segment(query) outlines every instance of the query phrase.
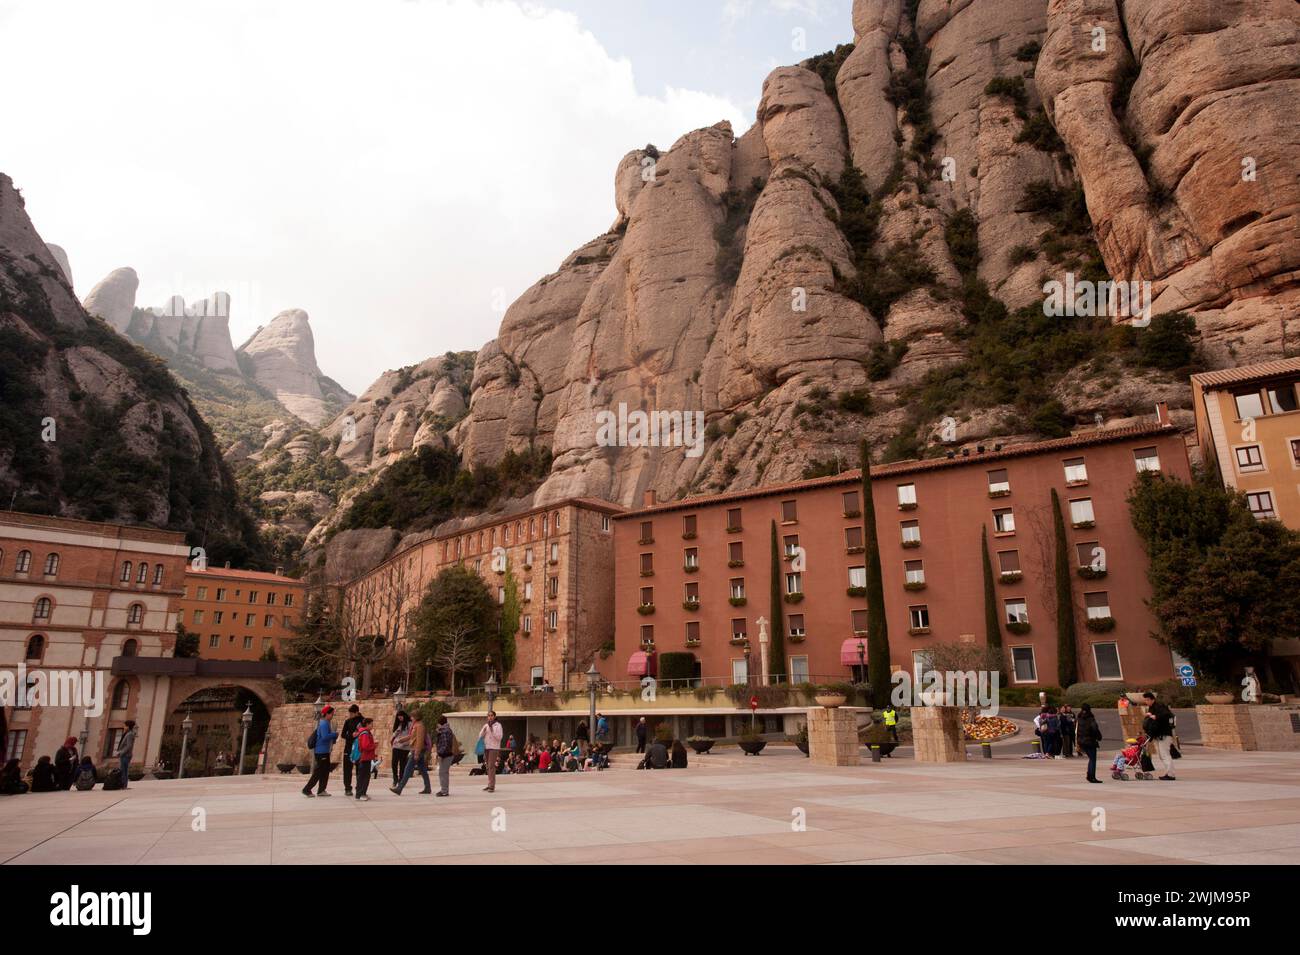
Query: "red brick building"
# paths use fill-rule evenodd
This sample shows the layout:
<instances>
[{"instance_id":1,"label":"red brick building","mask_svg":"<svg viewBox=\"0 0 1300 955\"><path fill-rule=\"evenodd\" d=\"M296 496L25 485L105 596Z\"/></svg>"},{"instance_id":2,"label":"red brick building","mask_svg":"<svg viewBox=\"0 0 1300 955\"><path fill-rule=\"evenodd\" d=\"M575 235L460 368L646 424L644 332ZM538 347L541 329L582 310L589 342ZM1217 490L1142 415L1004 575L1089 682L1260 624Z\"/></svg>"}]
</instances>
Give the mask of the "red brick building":
<instances>
[{"instance_id":1,"label":"red brick building","mask_svg":"<svg viewBox=\"0 0 1300 955\"><path fill-rule=\"evenodd\" d=\"M292 638L303 607L305 588L302 581L276 573L211 567L201 570L190 567L185 574L185 591L180 604L180 624L198 636L200 658L221 660L260 660L271 649L278 659L283 659L283 642Z\"/></svg>"},{"instance_id":2,"label":"red brick building","mask_svg":"<svg viewBox=\"0 0 1300 955\"><path fill-rule=\"evenodd\" d=\"M1052 490L1058 493L1071 560L1080 680L1155 681L1173 675L1170 651L1149 635L1159 629L1144 603L1150 595L1144 550L1130 523L1126 497L1139 471L1151 469L1186 481L1190 476L1185 443L1162 410L1157 423L1028 444L969 449L939 458L873 467L872 479L892 668L916 669L932 644L986 641L981 532L986 532L1011 682L1054 686L1057 680ZM745 682L745 645L750 646L756 680L762 655L759 618L771 619L771 527L777 525L784 630L784 659L767 661L769 679L822 682L863 678L858 646L865 648L867 612L860 470L832 477L648 506L615 516L615 657L623 679L639 676L656 653L689 651L697 657L697 675L714 683Z\"/></svg>"}]
</instances>

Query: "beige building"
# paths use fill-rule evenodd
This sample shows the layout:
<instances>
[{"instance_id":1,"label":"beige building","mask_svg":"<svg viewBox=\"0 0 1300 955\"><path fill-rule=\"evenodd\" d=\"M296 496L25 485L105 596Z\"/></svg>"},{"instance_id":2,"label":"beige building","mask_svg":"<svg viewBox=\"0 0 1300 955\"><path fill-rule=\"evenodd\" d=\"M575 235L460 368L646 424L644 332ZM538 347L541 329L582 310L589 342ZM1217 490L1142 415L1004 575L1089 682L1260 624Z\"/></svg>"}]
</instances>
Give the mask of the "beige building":
<instances>
[{"instance_id":1,"label":"beige building","mask_svg":"<svg viewBox=\"0 0 1300 955\"><path fill-rule=\"evenodd\" d=\"M0 511L0 668L35 689L43 682L72 677L103 687L103 711L93 716L83 706L24 705L32 701L15 696L3 701L5 759L17 758L25 772L43 755L53 756L68 736L79 738L81 751L100 765L111 754L128 718L139 723L134 763L150 766L156 757L166 713L167 683L151 675L113 676L114 658L170 658L175 645L177 615L189 550L182 533Z\"/></svg>"}]
</instances>

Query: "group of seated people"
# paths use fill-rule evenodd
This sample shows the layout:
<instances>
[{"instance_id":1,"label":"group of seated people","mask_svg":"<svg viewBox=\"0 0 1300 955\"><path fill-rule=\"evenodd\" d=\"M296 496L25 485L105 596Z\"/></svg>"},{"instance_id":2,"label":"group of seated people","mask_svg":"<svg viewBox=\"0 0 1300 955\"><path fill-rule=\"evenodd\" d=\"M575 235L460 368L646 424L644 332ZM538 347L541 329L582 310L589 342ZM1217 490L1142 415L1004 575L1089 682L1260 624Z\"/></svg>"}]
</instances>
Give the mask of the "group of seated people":
<instances>
[{"instance_id":1,"label":"group of seated people","mask_svg":"<svg viewBox=\"0 0 1300 955\"><path fill-rule=\"evenodd\" d=\"M567 744L556 738L548 742L531 736L524 748L519 750L512 735L500 752L498 772L506 774L573 772L606 769L609 765L609 746L602 744L586 744L576 738Z\"/></svg>"},{"instance_id":2,"label":"group of seated people","mask_svg":"<svg viewBox=\"0 0 1300 955\"><path fill-rule=\"evenodd\" d=\"M18 795L30 792L54 792L75 789L83 791L93 789L97 781L97 770L89 756L82 757L78 762L74 739L60 751L57 762L46 756L42 756L26 775L30 783L24 780L18 759L9 759L0 770L0 795Z\"/></svg>"},{"instance_id":3,"label":"group of seated people","mask_svg":"<svg viewBox=\"0 0 1300 955\"><path fill-rule=\"evenodd\" d=\"M654 769L687 768L687 752L681 740L676 739L672 740L671 747L661 739L656 738L647 747L644 757L637 767L639 769Z\"/></svg>"}]
</instances>

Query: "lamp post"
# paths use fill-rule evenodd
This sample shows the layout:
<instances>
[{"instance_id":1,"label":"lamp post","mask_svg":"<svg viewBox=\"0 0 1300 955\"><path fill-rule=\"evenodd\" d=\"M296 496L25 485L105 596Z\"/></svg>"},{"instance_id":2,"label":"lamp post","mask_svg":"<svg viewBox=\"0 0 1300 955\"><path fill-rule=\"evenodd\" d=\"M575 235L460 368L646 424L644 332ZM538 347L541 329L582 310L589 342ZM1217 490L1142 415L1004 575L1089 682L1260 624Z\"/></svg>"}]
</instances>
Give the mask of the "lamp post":
<instances>
[{"instance_id":1,"label":"lamp post","mask_svg":"<svg viewBox=\"0 0 1300 955\"><path fill-rule=\"evenodd\" d=\"M485 656L485 664L488 675L485 684L485 690L487 694L488 706L489 711L494 710L494 704L497 694L498 686L494 672L492 668L492 659L490 653Z\"/></svg>"},{"instance_id":2,"label":"lamp post","mask_svg":"<svg viewBox=\"0 0 1300 955\"><path fill-rule=\"evenodd\" d=\"M251 703L246 705L246 709L240 717L240 721L242 725L242 735L238 769L236 775L242 775L250 726L253 719Z\"/></svg>"},{"instance_id":3,"label":"lamp post","mask_svg":"<svg viewBox=\"0 0 1300 955\"><path fill-rule=\"evenodd\" d=\"M318 695L314 703L314 714L317 721L319 721L323 708L325 704L320 693L318 691Z\"/></svg>"},{"instance_id":4,"label":"lamp post","mask_svg":"<svg viewBox=\"0 0 1300 955\"><path fill-rule=\"evenodd\" d=\"M401 710L407 697L407 694L404 687L399 687L393 694L393 698L396 710Z\"/></svg>"},{"instance_id":5,"label":"lamp post","mask_svg":"<svg viewBox=\"0 0 1300 955\"><path fill-rule=\"evenodd\" d=\"M743 649L745 663L746 679L746 686L752 696L752 685L751 658L752 650L748 639L746 639ZM751 706L751 732L756 731L756 710Z\"/></svg>"},{"instance_id":6,"label":"lamp post","mask_svg":"<svg viewBox=\"0 0 1300 955\"><path fill-rule=\"evenodd\" d=\"M860 681L864 683L867 682L866 677L866 668L865 661L866 647L864 641L859 639L857 646L860 670L859 671Z\"/></svg>"},{"instance_id":7,"label":"lamp post","mask_svg":"<svg viewBox=\"0 0 1300 955\"><path fill-rule=\"evenodd\" d=\"M425 688L427 692L432 692L431 680L432 660L427 658L425 662L426 674Z\"/></svg>"},{"instance_id":8,"label":"lamp post","mask_svg":"<svg viewBox=\"0 0 1300 955\"><path fill-rule=\"evenodd\" d=\"M597 686L600 676L599 671L595 668L593 660L585 674L589 697L589 716L588 727L589 739L594 741L595 736Z\"/></svg>"},{"instance_id":9,"label":"lamp post","mask_svg":"<svg viewBox=\"0 0 1300 955\"><path fill-rule=\"evenodd\" d=\"M189 735L193 725L189 710L188 709L186 715L182 723L183 736L178 771L178 779L183 779L185 774L186 759Z\"/></svg>"}]
</instances>

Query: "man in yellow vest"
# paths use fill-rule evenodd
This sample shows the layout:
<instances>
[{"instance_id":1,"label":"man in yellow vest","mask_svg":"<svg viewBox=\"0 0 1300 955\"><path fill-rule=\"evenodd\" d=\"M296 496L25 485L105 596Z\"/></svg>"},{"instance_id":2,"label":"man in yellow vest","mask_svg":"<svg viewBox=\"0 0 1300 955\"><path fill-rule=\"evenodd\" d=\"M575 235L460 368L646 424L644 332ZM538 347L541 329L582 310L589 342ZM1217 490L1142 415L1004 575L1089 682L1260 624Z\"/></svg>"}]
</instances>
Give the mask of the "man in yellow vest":
<instances>
[{"instance_id":1,"label":"man in yellow vest","mask_svg":"<svg viewBox=\"0 0 1300 955\"><path fill-rule=\"evenodd\" d=\"M899 742L897 727L898 717L897 712L892 702L887 704L883 712L884 721L891 738L895 743Z\"/></svg>"}]
</instances>

